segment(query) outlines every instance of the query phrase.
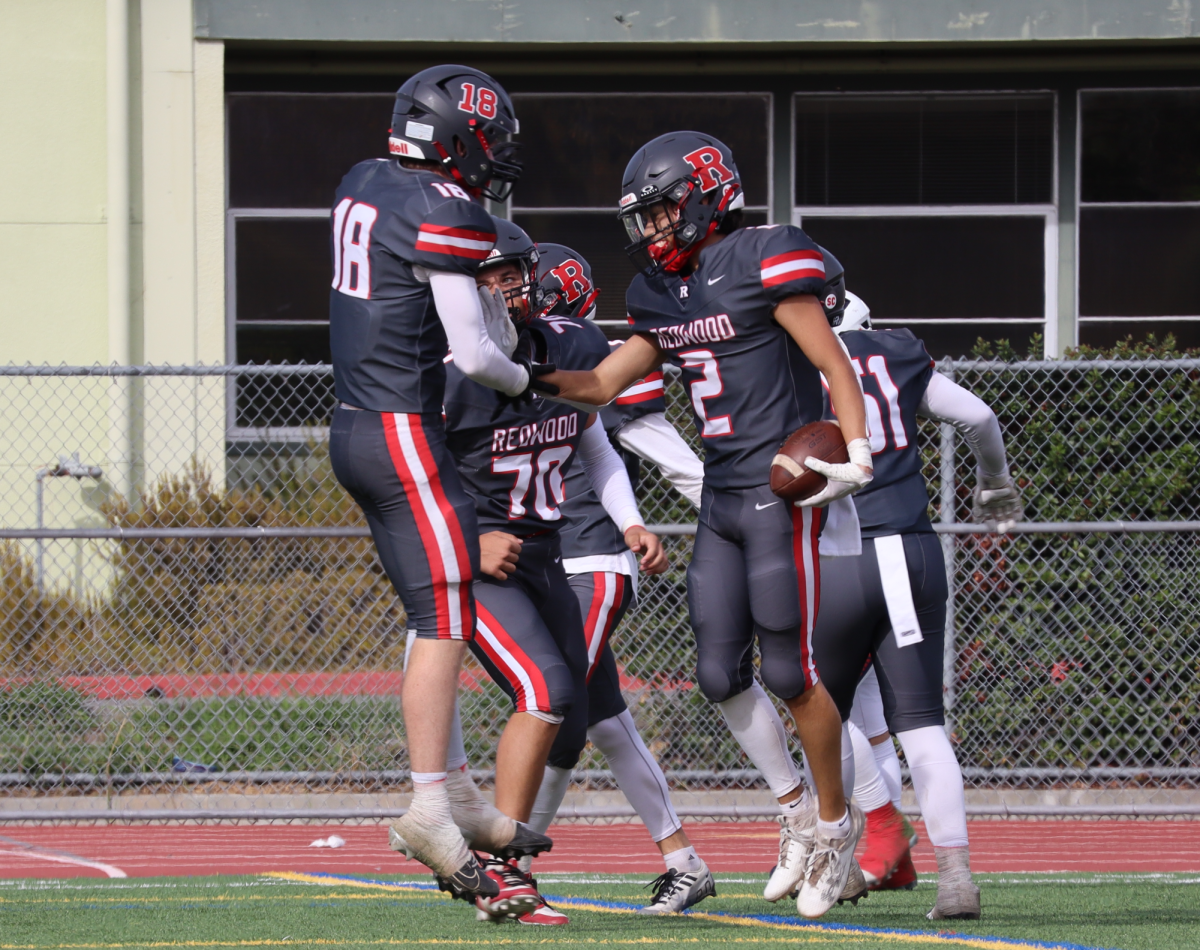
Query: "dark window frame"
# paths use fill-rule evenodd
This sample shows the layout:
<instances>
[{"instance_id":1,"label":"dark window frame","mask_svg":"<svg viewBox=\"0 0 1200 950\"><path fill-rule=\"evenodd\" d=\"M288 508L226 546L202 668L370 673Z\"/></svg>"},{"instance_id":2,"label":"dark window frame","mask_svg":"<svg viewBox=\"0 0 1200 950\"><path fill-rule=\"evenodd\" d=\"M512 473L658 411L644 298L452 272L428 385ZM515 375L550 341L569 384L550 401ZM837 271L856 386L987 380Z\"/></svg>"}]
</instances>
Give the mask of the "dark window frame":
<instances>
[{"instance_id":1,"label":"dark window frame","mask_svg":"<svg viewBox=\"0 0 1200 950\"><path fill-rule=\"evenodd\" d=\"M1190 92L1200 94L1200 85L1174 86L1093 86L1081 87L1076 91L1075 104L1077 120L1075 151L1075 197L1078 216L1078 226L1075 233L1076 331L1078 337L1086 327L1110 328L1115 324L1131 329L1138 328L1157 333L1160 329L1170 332L1170 324L1200 324L1200 314L1108 315L1082 315L1080 283L1081 269L1080 246L1085 212L1092 209L1163 209L1194 208L1200 215L1200 201L1084 201L1083 196L1083 150L1084 98L1091 94L1133 96L1169 92Z\"/></svg>"},{"instance_id":2,"label":"dark window frame","mask_svg":"<svg viewBox=\"0 0 1200 950\"><path fill-rule=\"evenodd\" d=\"M1059 91L1055 89L910 90L857 90L841 92L815 91L797 91L792 94L790 141L791 156L790 191L792 198L792 223L801 226L805 217L846 218L850 217L883 218L942 217L1040 217L1044 219L1043 256L1043 283L1044 309L1042 318L980 319L980 326L1022 325L1039 327L1043 337L1043 350L1046 358L1054 358L1058 353L1059 175L1061 108ZM971 99L1048 96L1053 106L1051 202L1023 204L903 205L796 205L796 168L797 102L802 99L869 99L939 97ZM892 319L872 317L873 323L879 327L956 325L959 321L952 318L930 318ZM1074 153L1078 162L1078 146Z\"/></svg>"}]
</instances>

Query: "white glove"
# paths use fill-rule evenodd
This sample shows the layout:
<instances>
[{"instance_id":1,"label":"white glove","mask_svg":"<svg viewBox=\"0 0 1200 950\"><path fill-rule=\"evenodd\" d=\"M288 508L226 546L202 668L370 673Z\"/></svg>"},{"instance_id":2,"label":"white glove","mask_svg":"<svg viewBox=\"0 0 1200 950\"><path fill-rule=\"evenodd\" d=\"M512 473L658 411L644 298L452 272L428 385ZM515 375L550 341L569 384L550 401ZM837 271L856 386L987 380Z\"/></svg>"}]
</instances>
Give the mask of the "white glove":
<instances>
[{"instance_id":1,"label":"white glove","mask_svg":"<svg viewBox=\"0 0 1200 950\"><path fill-rule=\"evenodd\" d=\"M829 463L810 456L804 460L805 467L826 477L828 482L824 490L809 498L794 502L796 507L823 507L835 500L853 493L866 486L873 478L873 466L869 440L861 438L850 441L847 446L850 461L846 463Z\"/></svg>"},{"instance_id":2,"label":"white glove","mask_svg":"<svg viewBox=\"0 0 1200 950\"><path fill-rule=\"evenodd\" d=\"M988 476L978 472L974 498L973 519L976 523L995 522L1002 531L1016 522L1024 520L1024 509L1018 490L1009 474L1001 476Z\"/></svg>"},{"instance_id":3,"label":"white glove","mask_svg":"<svg viewBox=\"0 0 1200 950\"><path fill-rule=\"evenodd\" d=\"M479 286L478 292L486 330L493 344L510 360L517 346L517 333L509 314L506 302L501 295L492 291L485 286Z\"/></svg>"}]
</instances>

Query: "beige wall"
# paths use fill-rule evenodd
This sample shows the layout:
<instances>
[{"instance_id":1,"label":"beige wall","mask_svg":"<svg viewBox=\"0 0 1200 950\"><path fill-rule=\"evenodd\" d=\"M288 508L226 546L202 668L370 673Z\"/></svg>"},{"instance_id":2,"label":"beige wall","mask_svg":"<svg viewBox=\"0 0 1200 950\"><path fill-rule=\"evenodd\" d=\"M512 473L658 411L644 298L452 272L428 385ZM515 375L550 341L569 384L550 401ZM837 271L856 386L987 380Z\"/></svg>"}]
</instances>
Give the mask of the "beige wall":
<instances>
[{"instance_id":1,"label":"beige wall","mask_svg":"<svg viewBox=\"0 0 1200 950\"><path fill-rule=\"evenodd\" d=\"M106 311L105 0L4 0L0 5L0 119L4 145L0 152L0 362L88 363L107 360L108 333Z\"/></svg>"},{"instance_id":2,"label":"beige wall","mask_svg":"<svg viewBox=\"0 0 1200 950\"><path fill-rule=\"evenodd\" d=\"M193 40L192 0L0 0L0 298L0 363L103 364L124 353L137 362L164 364L224 363L225 356L224 303L224 160L223 43ZM0 525L32 526L34 473L62 453L80 451L84 461L100 463L117 490L176 471L197 456L222 478L224 447L224 383L220 380L148 380L138 385L100 380L0 380L0 400L24 422L0 428ZM46 525L68 526L96 520L79 482L59 478L47 486ZM107 110L110 51L122 35L127 36L128 132L122 139L117 109ZM110 170L129 183L129 206L113 210L130 221L128 240L115 245L109 222ZM128 256L129 303L113 307L109 299L111 261L120 275ZM129 145L115 151L129 166L109 168L110 140ZM108 32L127 15L127 31Z\"/></svg>"}]
</instances>

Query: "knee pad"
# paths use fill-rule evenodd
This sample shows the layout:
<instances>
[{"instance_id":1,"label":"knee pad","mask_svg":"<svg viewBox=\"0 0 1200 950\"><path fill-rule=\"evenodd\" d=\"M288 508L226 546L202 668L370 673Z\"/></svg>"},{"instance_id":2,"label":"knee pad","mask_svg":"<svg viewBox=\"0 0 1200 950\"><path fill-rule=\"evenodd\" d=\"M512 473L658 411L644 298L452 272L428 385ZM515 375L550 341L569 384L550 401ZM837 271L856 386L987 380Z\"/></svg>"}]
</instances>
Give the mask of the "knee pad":
<instances>
[{"instance_id":1,"label":"knee pad","mask_svg":"<svg viewBox=\"0 0 1200 950\"><path fill-rule=\"evenodd\" d=\"M765 687L778 698L786 701L800 696L806 689L805 674L799 656L793 661L784 662L780 661L764 662L759 670Z\"/></svg>"},{"instance_id":2,"label":"knee pad","mask_svg":"<svg viewBox=\"0 0 1200 950\"><path fill-rule=\"evenodd\" d=\"M697 664L696 676L698 685L705 698L714 703L720 703L748 689L748 684L743 684L740 670L730 670L713 658L701 658Z\"/></svg>"}]
</instances>

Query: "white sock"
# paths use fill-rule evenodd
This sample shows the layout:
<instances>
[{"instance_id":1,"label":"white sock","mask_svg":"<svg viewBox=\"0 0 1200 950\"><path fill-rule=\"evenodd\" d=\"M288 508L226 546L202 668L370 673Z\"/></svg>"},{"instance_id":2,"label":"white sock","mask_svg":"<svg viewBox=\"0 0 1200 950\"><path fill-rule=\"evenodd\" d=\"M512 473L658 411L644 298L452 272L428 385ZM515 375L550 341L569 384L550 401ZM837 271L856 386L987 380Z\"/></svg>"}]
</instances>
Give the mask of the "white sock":
<instances>
[{"instance_id":1,"label":"white sock","mask_svg":"<svg viewBox=\"0 0 1200 950\"><path fill-rule=\"evenodd\" d=\"M855 784L853 788L853 795L864 812L874 811L888 803L891 799L886 782L878 767L872 746L866 736L852 723L847 723L849 737L851 741L855 770Z\"/></svg>"},{"instance_id":2,"label":"white sock","mask_svg":"<svg viewBox=\"0 0 1200 950\"><path fill-rule=\"evenodd\" d=\"M931 843L936 847L952 848L967 847L968 840L963 783L961 771L943 726L927 726L897 734L907 760L917 798Z\"/></svg>"},{"instance_id":3,"label":"white sock","mask_svg":"<svg viewBox=\"0 0 1200 950\"><path fill-rule=\"evenodd\" d=\"M806 787L799 797L787 803L780 803L780 808L782 813L785 818L789 818L807 808L813 797Z\"/></svg>"},{"instance_id":4,"label":"white sock","mask_svg":"<svg viewBox=\"0 0 1200 950\"><path fill-rule=\"evenodd\" d=\"M673 807L664 774L643 741L629 710L589 727L588 739L604 755L618 785L643 822L652 839L657 842L680 830L682 825Z\"/></svg>"},{"instance_id":5,"label":"white sock","mask_svg":"<svg viewBox=\"0 0 1200 950\"><path fill-rule=\"evenodd\" d=\"M544 771L543 780L539 788L530 818L525 824L543 835L556 816L571 780L572 770L546 765Z\"/></svg>"},{"instance_id":6,"label":"white sock","mask_svg":"<svg viewBox=\"0 0 1200 950\"><path fill-rule=\"evenodd\" d=\"M889 798L898 810L901 805L902 784L900 763L890 734L884 741L871 746L873 755L880 773L887 786Z\"/></svg>"},{"instance_id":7,"label":"white sock","mask_svg":"<svg viewBox=\"0 0 1200 950\"><path fill-rule=\"evenodd\" d=\"M785 728L773 704L763 688L756 681L749 689L718 704L729 729L752 762L763 776L774 796L778 799L802 784L800 774L790 752Z\"/></svg>"},{"instance_id":8,"label":"white sock","mask_svg":"<svg viewBox=\"0 0 1200 950\"><path fill-rule=\"evenodd\" d=\"M851 827L851 822L848 808L842 818L835 822L828 822L818 818L817 825L818 832L829 838L837 839L844 838L849 834Z\"/></svg>"},{"instance_id":9,"label":"white sock","mask_svg":"<svg viewBox=\"0 0 1200 950\"><path fill-rule=\"evenodd\" d=\"M431 824L453 824L445 772L437 773L417 773L412 773L414 790L410 811L418 813Z\"/></svg>"},{"instance_id":10,"label":"white sock","mask_svg":"<svg viewBox=\"0 0 1200 950\"><path fill-rule=\"evenodd\" d=\"M663 856L666 867L684 873L695 872L701 870L702 862L693 846L688 846L668 853Z\"/></svg>"}]
</instances>

